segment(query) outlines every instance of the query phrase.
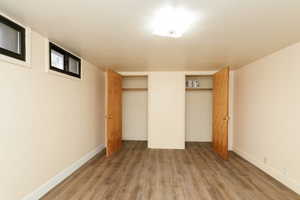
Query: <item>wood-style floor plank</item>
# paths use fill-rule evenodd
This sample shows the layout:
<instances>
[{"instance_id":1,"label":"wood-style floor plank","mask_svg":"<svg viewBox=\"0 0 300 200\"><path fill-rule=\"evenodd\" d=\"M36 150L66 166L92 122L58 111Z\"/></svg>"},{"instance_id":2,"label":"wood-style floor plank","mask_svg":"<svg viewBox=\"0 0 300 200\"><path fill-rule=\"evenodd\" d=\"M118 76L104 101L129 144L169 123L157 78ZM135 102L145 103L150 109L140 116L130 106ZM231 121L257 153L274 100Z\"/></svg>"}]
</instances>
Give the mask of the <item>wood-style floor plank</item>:
<instances>
[{"instance_id":1,"label":"wood-style floor plank","mask_svg":"<svg viewBox=\"0 0 300 200\"><path fill-rule=\"evenodd\" d=\"M225 161L220 158L213 152L210 143L186 143L186 150L167 150L147 149L147 142L130 142L125 142L121 151L108 158L103 155L98 155L77 171L71 176L43 197L42 200L300 200L300 196L237 155L231 152L229 161Z\"/></svg>"}]
</instances>

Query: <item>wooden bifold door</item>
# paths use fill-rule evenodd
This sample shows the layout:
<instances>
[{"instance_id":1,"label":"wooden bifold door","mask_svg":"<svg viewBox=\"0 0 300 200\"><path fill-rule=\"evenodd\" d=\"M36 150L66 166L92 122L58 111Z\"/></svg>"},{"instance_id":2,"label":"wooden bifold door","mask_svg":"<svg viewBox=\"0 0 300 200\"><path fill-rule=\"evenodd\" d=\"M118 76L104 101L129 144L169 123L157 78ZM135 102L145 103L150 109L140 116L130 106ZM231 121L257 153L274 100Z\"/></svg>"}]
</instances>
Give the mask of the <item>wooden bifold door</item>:
<instances>
[{"instance_id":1,"label":"wooden bifold door","mask_svg":"<svg viewBox=\"0 0 300 200\"><path fill-rule=\"evenodd\" d=\"M213 81L213 148L216 153L222 158L226 160L228 159L228 122L229 118L228 114L229 94L229 68L227 67L218 72L214 74Z\"/></svg>"},{"instance_id":2,"label":"wooden bifold door","mask_svg":"<svg viewBox=\"0 0 300 200\"><path fill-rule=\"evenodd\" d=\"M109 156L116 152L121 148L122 144L122 79L121 75L111 70L107 70L106 75L106 131L106 155Z\"/></svg>"}]
</instances>

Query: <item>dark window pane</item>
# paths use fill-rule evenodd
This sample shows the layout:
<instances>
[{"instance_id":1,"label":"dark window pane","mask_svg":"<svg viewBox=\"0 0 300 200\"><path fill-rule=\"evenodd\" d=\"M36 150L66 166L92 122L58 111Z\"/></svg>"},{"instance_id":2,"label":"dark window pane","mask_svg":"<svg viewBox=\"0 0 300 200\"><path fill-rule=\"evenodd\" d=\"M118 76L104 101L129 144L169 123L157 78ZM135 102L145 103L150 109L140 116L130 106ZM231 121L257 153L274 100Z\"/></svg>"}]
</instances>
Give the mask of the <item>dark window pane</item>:
<instances>
[{"instance_id":1,"label":"dark window pane","mask_svg":"<svg viewBox=\"0 0 300 200\"><path fill-rule=\"evenodd\" d=\"M74 59L71 57L69 57L69 72L76 73L74 74L79 74L79 61Z\"/></svg>"},{"instance_id":2,"label":"dark window pane","mask_svg":"<svg viewBox=\"0 0 300 200\"><path fill-rule=\"evenodd\" d=\"M18 54L22 53L21 52L21 39L20 32L0 22L0 47L2 48Z\"/></svg>"}]
</instances>

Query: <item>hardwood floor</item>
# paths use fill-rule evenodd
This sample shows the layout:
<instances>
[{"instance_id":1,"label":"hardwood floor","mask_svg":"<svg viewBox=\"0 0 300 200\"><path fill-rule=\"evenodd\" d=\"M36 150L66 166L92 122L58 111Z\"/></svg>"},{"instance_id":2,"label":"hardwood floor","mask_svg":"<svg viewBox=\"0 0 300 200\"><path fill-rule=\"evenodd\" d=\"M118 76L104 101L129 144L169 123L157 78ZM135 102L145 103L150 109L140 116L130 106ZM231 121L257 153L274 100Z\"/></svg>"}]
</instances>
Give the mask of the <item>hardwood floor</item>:
<instances>
[{"instance_id":1,"label":"hardwood floor","mask_svg":"<svg viewBox=\"0 0 300 200\"><path fill-rule=\"evenodd\" d=\"M229 161L224 161L214 154L211 149L210 144L204 143L187 143L186 150L159 150L147 149L147 142L124 142L123 149L109 158L99 155L89 162L61 184L48 193L43 200L120 200L196 200L300 200L299 196L269 176L235 154L231 152Z\"/></svg>"}]
</instances>

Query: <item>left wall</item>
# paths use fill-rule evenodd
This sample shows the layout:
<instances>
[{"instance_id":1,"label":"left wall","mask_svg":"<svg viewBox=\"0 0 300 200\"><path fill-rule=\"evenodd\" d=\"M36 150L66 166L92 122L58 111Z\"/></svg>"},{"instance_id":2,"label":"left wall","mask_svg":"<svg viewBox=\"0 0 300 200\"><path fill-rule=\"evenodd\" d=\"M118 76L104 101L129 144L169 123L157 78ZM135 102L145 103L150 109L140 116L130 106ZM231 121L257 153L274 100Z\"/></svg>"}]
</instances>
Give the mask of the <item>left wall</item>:
<instances>
[{"instance_id":1,"label":"left wall","mask_svg":"<svg viewBox=\"0 0 300 200\"><path fill-rule=\"evenodd\" d=\"M0 199L11 200L18 200L31 193L64 170L73 165L89 153L104 147L104 95L105 87L104 74L100 69L84 60L82 60L82 80L70 78L45 71L48 59L47 46L47 39L32 30L31 35L31 63L29 67L20 66L0 60L0 141Z\"/></svg>"}]
</instances>

